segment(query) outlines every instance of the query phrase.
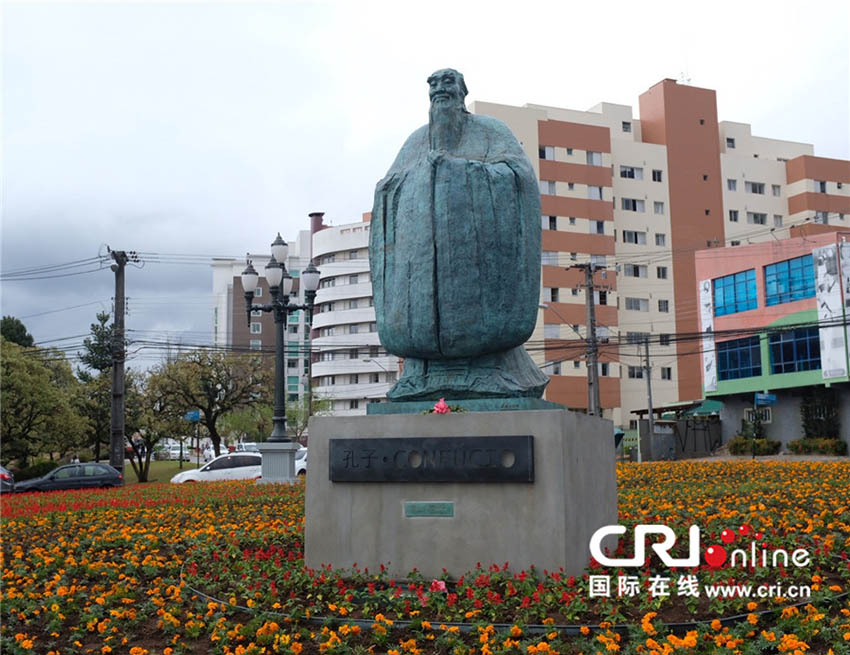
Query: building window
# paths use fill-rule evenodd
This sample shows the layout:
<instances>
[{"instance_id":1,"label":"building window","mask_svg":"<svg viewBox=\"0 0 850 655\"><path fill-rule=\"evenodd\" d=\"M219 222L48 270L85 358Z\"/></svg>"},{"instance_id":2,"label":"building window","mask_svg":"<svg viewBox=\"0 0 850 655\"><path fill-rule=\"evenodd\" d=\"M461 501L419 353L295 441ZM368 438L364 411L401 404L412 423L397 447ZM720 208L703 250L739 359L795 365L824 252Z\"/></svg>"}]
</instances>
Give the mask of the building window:
<instances>
[{"instance_id":1,"label":"building window","mask_svg":"<svg viewBox=\"0 0 850 655\"><path fill-rule=\"evenodd\" d=\"M661 379L664 380L671 380L672 378L672 367L661 367Z\"/></svg>"},{"instance_id":2,"label":"building window","mask_svg":"<svg viewBox=\"0 0 850 655\"><path fill-rule=\"evenodd\" d=\"M736 147L735 144L735 139L733 138L727 137L726 140L726 147L734 149Z\"/></svg>"},{"instance_id":3,"label":"building window","mask_svg":"<svg viewBox=\"0 0 850 655\"><path fill-rule=\"evenodd\" d=\"M262 332L262 324L259 322L252 322L250 326L250 333L253 334L261 334Z\"/></svg>"},{"instance_id":4,"label":"building window","mask_svg":"<svg viewBox=\"0 0 850 655\"><path fill-rule=\"evenodd\" d=\"M554 146L539 146L539 158L546 160L555 160L554 150Z\"/></svg>"},{"instance_id":5,"label":"building window","mask_svg":"<svg viewBox=\"0 0 850 655\"><path fill-rule=\"evenodd\" d=\"M296 359L288 359L287 362L287 368L290 369L294 369L298 368L298 360Z\"/></svg>"},{"instance_id":6,"label":"building window","mask_svg":"<svg viewBox=\"0 0 850 655\"><path fill-rule=\"evenodd\" d=\"M560 338L560 325L556 324L544 324L544 339L556 339Z\"/></svg>"},{"instance_id":7,"label":"building window","mask_svg":"<svg viewBox=\"0 0 850 655\"><path fill-rule=\"evenodd\" d=\"M261 309L251 310L251 316L256 317L261 317L263 313Z\"/></svg>"},{"instance_id":8,"label":"building window","mask_svg":"<svg viewBox=\"0 0 850 655\"><path fill-rule=\"evenodd\" d=\"M359 407L359 399L351 399L349 402L349 409L358 409Z\"/></svg>"},{"instance_id":9,"label":"building window","mask_svg":"<svg viewBox=\"0 0 850 655\"><path fill-rule=\"evenodd\" d=\"M599 365L599 376L610 376L610 366L608 362L600 362Z\"/></svg>"},{"instance_id":10,"label":"building window","mask_svg":"<svg viewBox=\"0 0 850 655\"><path fill-rule=\"evenodd\" d=\"M663 180L663 174L662 170L657 169L653 169L652 172L652 181L657 182L662 182Z\"/></svg>"},{"instance_id":11,"label":"building window","mask_svg":"<svg viewBox=\"0 0 850 655\"><path fill-rule=\"evenodd\" d=\"M542 251L541 258L541 265L547 265L556 266L558 263L558 253L554 251Z\"/></svg>"},{"instance_id":12,"label":"building window","mask_svg":"<svg viewBox=\"0 0 850 655\"><path fill-rule=\"evenodd\" d=\"M573 296L577 296L578 294L578 289L574 288L572 289L571 290L571 295Z\"/></svg>"},{"instance_id":13,"label":"building window","mask_svg":"<svg viewBox=\"0 0 850 655\"><path fill-rule=\"evenodd\" d=\"M549 216L548 219L548 229L551 230L557 230L557 217L555 216Z\"/></svg>"},{"instance_id":14,"label":"building window","mask_svg":"<svg viewBox=\"0 0 850 655\"><path fill-rule=\"evenodd\" d=\"M298 332L298 325L288 325L287 328L287 332L290 334L297 334Z\"/></svg>"},{"instance_id":15,"label":"building window","mask_svg":"<svg viewBox=\"0 0 850 655\"><path fill-rule=\"evenodd\" d=\"M625 310L647 312L649 307L648 303L648 299L641 298L625 297Z\"/></svg>"},{"instance_id":16,"label":"building window","mask_svg":"<svg viewBox=\"0 0 850 655\"><path fill-rule=\"evenodd\" d=\"M262 344L261 340L257 339L254 339L250 340L250 349L258 351L262 349Z\"/></svg>"},{"instance_id":17,"label":"building window","mask_svg":"<svg viewBox=\"0 0 850 655\"><path fill-rule=\"evenodd\" d=\"M632 131L632 127L631 122L627 121L622 121L622 131L626 133L630 133Z\"/></svg>"},{"instance_id":18,"label":"building window","mask_svg":"<svg viewBox=\"0 0 850 655\"><path fill-rule=\"evenodd\" d=\"M605 231L604 225L604 221L591 221L591 232L600 235L604 235Z\"/></svg>"},{"instance_id":19,"label":"building window","mask_svg":"<svg viewBox=\"0 0 850 655\"><path fill-rule=\"evenodd\" d=\"M825 225L829 223L828 216L828 212L824 211L816 211L815 213L814 222L821 224L825 224Z\"/></svg>"},{"instance_id":20,"label":"building window","mask_svg":"<svg viewBox=\"0 0 850 655\"><path fill-rule=\"evenodd\" d=\"M656 269L656 273L657 279L667 279L668 275L667 266L657 266Z\"/></svg>"},{"instance_id":21,"label":"building window","mask_svg":"<svg viewBox=\"0 0 850 655\"><path fill-rule=\"evenodd\" d=\"M630 243L640 245L646 245L646 232L623 230L623 243Z\"/></svg>"},{"instance_id":22,"label":"building window","mask_svg":"<svg viewBox=\"0 0 850 655\"><path fill-rule=\"evenodd\" d=\"M350 374L349 377L349 384L359 384L359 374Z\"/></svg>"},{"instance_id":23,"label":"building window","mask_svg":"<svg viewBox=\"0 0 850 655\"><path fill-rule=\"evenodd\" d=\"M643 379L643 368L638 366L628 366L628 379Z\"/></svg>"},{"instance_id":24,"label":"building window","mask_svg":"<svg viewBox=\"0 0 850 655\"><path fill-rule=\"evenodd\" d=\"M561 363L559 362L551 362L549 365L551 371L551 375L561 375Z\"/></svg>"},{"instance_id":25,"label":"building window","mask_svg":"<svg viewBox=\"0 0 850 655\"><path fill-rule=\"evenodd\" d=\"M371 373L370 376L370 382L373 383L379 383L379 373Z\"/></svg>"},{"instance_id":26,"label":"building window","mask_svg":"<svg viewBox=\"0 0 850 655\"><path fill-rule=\"evenodd\" d=\"M602 166L602 156L601 152L587 151L586 154L586 163L589 165L598 166Z\"/></svg>"},{"instance_id":27,"label":"building window","mask_svg":"<svg viewBox=\"0 0 850 655\"><path fill-rule=\"evenodd\" d=\"M727 179L727 190L732 191L736 191L737 189L737 180L735 179Z\"/></svg>"},{"instance_id":28,"label":"building window","mask_svg":"<svg viewBox=\"0 0 850 655\"><path fill-rule=\"evenodd\" d=\"M739 218L739 214L738 210L729 210L728 215L729 213L729 221L732 222L738 222Z\"/></svg>"},{"instance_id":29,"label":"building window","mask_svg":"<svg viewBox=\"0 0 850 655\"><path fill-rule=\"evenodd\" d=\"M369 332L373 333L378 331L377 330L377 324L376 322L373 322L369 323Z\"/></svg>"},{"instance_id":30,"label":"building window","mask_svg":"<svg viewBox=\"0 0 850 655\"><path fill-rule=\"evenodd\" d=\"M567 155L569 156L573 155L573 148L567 148L566 151L567 151Z\"/></svg>"},{"instance_id":31,"label":"building window","mask_svg":"<svg viewBox=\"0 0 850 655\"><path fill-rule=\"evenodd\" d=\"M662 313L668 313L669 311L669 300L658 300L658 311Z\"/></svg>"},{"instance_id":32,"label":"building window","mask_svg":"<svg viewBox=\"0 0 850 655\"><path fill-rule=\"evenodd\" d=\"M720 342L716 344L718 379L723 380L730 380L758 376L762 375L760 346L758 336Z\"/></svg>"},{"instance_id":33,"label":"building window","mask_svg":"<svg viewBox=\"0 0 850 655\"><path fill-rule=\"evenodd\" d=\"M767 306L781 304L815 296L815 274L812 254L799 257L769 265L764 268L765 278L765 301Z\"/></svg>"},{"instance_id":34,"label":"building window","mask_svg":"<svg viewBox=\"0 0 850 655\"><path fill-rule=\"evenodd\" d=\"M783 225L783 216L781 215L775 214L773 215L774 227L782 227Z\"/></svg>"},{"instance_id":35,"label":"building window","mask_svg":"<svg viewBox=\"0 0 850 655\"><path fill-rule=\"evenodd\" d=\"M663 233L656 233L655 236L655 242L656 246L665 246L666 244L666 235Z\"/></svg>"},{"instance_id":36,"label":"building window","mask_svg":"<svg viewBox=\"0 0 850 655\"><path fill-rule=\"evenodd\" d=\"M769 347L772 374L789 373L819 369L821 368L819 332L817 327L811 328L799 328L792 331L769 334Z\"/></svg>"},{"instance_id":37,"label":"building window","mask_svg":"<svg viewBox=\"0 0 850 655\"><path fill-rule=\"evenodd\" d=\"M573 365L574 369L576 369L580 368L580 361L573 361Z\"/></svg>"},{"instance_id":38,"label":"building window","mask_svg":"<svg viewBox=\"0 0 850 655\"><path fill-rule=\"evenodd\" d=\"M657 214L664 214L664 203L659 201L654 201L653 205L654 207L654 213Z\"/></svg>"},{"instance_id":39,"label":"building window","mask_svg":"<svg viewBox=\"0 0 850 655\"><path fill-rule=\"evenodd\" d=\"M587 186L587 195L588 199L597 200L603 200L603 188L600 186Z\"/></svg>"},{"instance_id":40,"label":"building window","mask_svg":"<svg viewBox=\"0 0 850 655\"><path fill-rule=\"evenodd\" d=\"M734 240L730 241L730 246L734 247L735 246L739 246L741 242L738 240Z\"/></svg>"},{"instance_id":41,"label":"building window","mask_svg":"<svg viewBox=\"0 0 850 655\"><path fill-rule=\"evenodd\" d=\"M358 284L359 282L359 276L356 274L352 274L354 275L349 275L348 283L351 284Z\"/></svg>"},{"instance_id":42,"label":"building window","mask_svg":"<svg viewBox=\"0 0 850 655\"><path fill-rule=\"evenodd\" d=\"M671 336L668 334L660 334L659 337L659 345L664 346L669 346L671 342Z\"/></svg>"},{"instance_id":43,"label":"building window","mask_svg":"<svg viewBox=\"0 0 850 655\"><path fill-rule=\"evenodd\" d=\"M590 255L590 264L595 267L602 268L606 267L607 263L606 256L604 255Z\"/></svg>"},{"instance_id":44,"label":"building window","mask_svg":"<svg viewBox=\"0 0 850 655\"><path fill-rule=\"evenodd\" d=\"M755 309L757 305L757 297L755 277L755 268L745 271L715 279L713 283L714 291L714 312L716 316L720 316Z\"/></svg>"},{"instance_id":45,"label":"building window","mask_svg":"<svg viewBox=\"0 0 850 655\"><path fill-rule=\"evenodd\" d=\"M597 294L597 304L605 306L607 305L607 291L600 290L596 292ZM576 295L578 291L576 288Z\"/></svg>"},{"instance_id":46,"label":"building window","mask_svg":"<svg viewBox=\"0 0 850 655\"><path fill-rule=\"evenodd\" d=\"M779 197L781 194L781 189L780 185L773 184L772 187L772 195L775 197Z\"/></svg>"},{"instance_id":47,"label":"building window","mask_svg":"<svg viewBox=\"0 0 850 655\"><path fill-rule=\"evenodd\" d=\"M262 292L262 287L258 285L256 289L255 290L254 296L256 297L260 297L263 295Z\"/></svg>"},{"instance_id":48,"label":"building window","mask_svg":"<svg viewBox=\"0 0 850 655\"><path fill-rule=\"evenodd\" d=\"M349 334L355 334L359 333L359 325L357 324L351 324L349 327Z\"/></svg>"},{"instance_id":49,"label":"building window","mask_svg":"<svg viewBox=\"0 0 850 655\"><path fill-rule=\"evenodd\" d=\"M558 302L559 300L559 288L555 287L557 288L553 288L549 289L550 301L554 302Z\"/></svg>"},{"instance_id":50,"label":"building window","mask_svg":"<svg viewBox=\"0 0 850 655\"><path fill-rule=\"evenodd\" d=\"M335 278L330 278L328 279L322 280L320 283L320 288L330 288L335 286Z\"/></svg>"},{"instance_id":51,"label":"building window","mask_svg":"<svg viewBox=\"0 0 850 655\"><path fill-rule=\"evenodd\" d=\"M569 217L568 222L570 223L568 224L572 226L576 225L576 218L574 217Z\"/></svg>"},{"instance_id":52,"label":"building window","mask_svg":"<svg viewBox=\"0 0 850 655\"><path fill-rule=\"evenodd\" d=\"M758 212L747 212L747 223L750 224L766 225L767 221L767 214Z\"/></svg>"},{"instance_id":53,"label":"building window","mask_svg":"<svg viewBox=\"0 0 850 655\"><path fill-rule=\"evenodd\" d=\"M649 333L645 332L626 332L626 343L630 345L640 345L644 343L649 337Z\"/></svg>"},{"instance_id":54,"label":"building window","mask_svg":"<svg viewBox=\"0 0 850 655\"><path fill-rule=\"evenodd\" d=\"M349 350L349 359L358 359L359 355L358 349L354 348Z\"/></svg>"},{"instance_id":55,"label":"building window","mask_svg":"<svg viewBox=\"0 0 850 655\"><path fill-rule=\"evenodd\" d=\"M574 190L574 183L572 182L568 182L567 185L569 191L570 189L570 191Z\"/></svg>"},{"instance_id":56,"label":"building window","mask_svg":"<svg viewBox=\"0 0 850 655\"><path fill-rule=\"evenodd\" d=\"M546 195L555 195L556 192L555 181L541 180L539 184L540 189L540 193Z\"/></svg>"},{"instance_id":57,"label":"building window","mask_svg":"<svg viewBox=\"0 0 850 655\"><path fill-rule=\"evenodd\" d=\"M643 265L625 264L623 269L625 277L646 278L647 276L647 266Z\"/></svg>"},{"instance_id":58,"label":"building window","mask_svg":"<svg viewBox=\"0 0 850 655\"><path fill-rule=\"evenodd\" d=\"M747 181L745 184L745 191L748 193L763 195L765 194L765 184L757 182L751 182Z\"/></svg>"},{"instance_id":59,"label":"building window","mask_svg":"<svg viewBox=\"0 0 850 655\"><path fill-rule=\"evenodd\" d=\"M570 255L570 260L572 261L576 261L577 259L577 253L573 252L571 252Z\"/></svg>"},{"instance_id":60,"label":"building window","mask_svg":"<svg viewBox=\"0 0 850 655\"><path fill-rule=\"evenodd\" d=\"M620 177L623 178L643 180L643 169L639 167L635 167L622 165L620 167Z\"/></svg>"},{"instance_id":61,"label":"building window","mask_svg":"<svg viewBox=\"0 0 850 655\"><path fill-rule=\"evenodd\" d=\"M640 199L625 198L621 198L621 208L626 211L644 212L645 210L644 200Z\"/></svg>"},{"instance_id":62,"label":"building window","mask_svg":"<svg viewBox=\"0 0 850 655\"><path fill-rule=\"evenodd\" d=\"M826 185L826 181L820 181L816 180L815 182L815 186L816 192L822 193L826 193L827 191Z\"/></svg>"}]
</instances>

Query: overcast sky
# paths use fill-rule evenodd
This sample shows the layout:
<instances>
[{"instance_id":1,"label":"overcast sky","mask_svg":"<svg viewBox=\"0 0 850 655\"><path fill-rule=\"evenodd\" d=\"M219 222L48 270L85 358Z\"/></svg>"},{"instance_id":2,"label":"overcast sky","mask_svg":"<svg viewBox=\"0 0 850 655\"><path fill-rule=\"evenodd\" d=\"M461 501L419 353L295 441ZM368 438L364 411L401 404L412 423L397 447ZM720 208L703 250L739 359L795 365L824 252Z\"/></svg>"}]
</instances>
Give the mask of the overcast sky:
<instances>
[{"instance_id":1,"label":"overcast sky","mask_svg":"<svg viewBox=\"0 0 850 655\"><path fill-rule=\"evenodd\" d=\"M333 224L351 222L370 210L375 182L383 176L407 134L427 120L427 76L436 69L453 66L464 73L472 100L521 105L535 103L585 110L601 101L631 105L638 119L638 95L661 79L687 77L692 85L716 89L719 119L751 123L754 135L811 143L816 155L849 159L850 2L534 2L242 2L229 3L171 2L5 3L2 8L2 272L90 258L111 248L149 252L241 256L245 251L265 252L278 230L290 239L308 226L307 213L322 210ZM146 264L143 269L127 268L128 328L193 343L210 341L212 325L211 271L207 265ZM39 343L86 333L99 308L110 309L114 275L106 269L77 276L2 282L2 314L20 316Z\"/></svg>"}]
</instances>

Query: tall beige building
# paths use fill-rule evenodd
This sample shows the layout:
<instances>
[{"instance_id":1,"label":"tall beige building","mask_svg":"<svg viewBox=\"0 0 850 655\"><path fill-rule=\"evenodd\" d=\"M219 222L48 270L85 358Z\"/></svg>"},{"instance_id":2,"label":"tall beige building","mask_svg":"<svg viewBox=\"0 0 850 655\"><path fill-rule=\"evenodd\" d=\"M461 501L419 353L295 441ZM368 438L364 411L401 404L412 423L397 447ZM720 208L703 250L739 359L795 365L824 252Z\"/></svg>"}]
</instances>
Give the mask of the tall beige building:
<instances>
[{"instance_id":1,"label":"tall beige building","mask_svg":"<svg viewBox=\"0 0 850 655\"><path fill-rule=\"evenodd\" d=\"M551 378L545 397L574 409L587 408L587 374L584 358L586 327L584 272L573 265L592 262L599 267L593 278L600 351L599 363L601 400L605 416L624 428L635 427L633 410L647 407L647 384L643 344L648 334L653 398L655 406L702 398L700 342L692 337L700 331L693 253L707 248L787 238L794 227L813 223L815 230L850 227L850 162L815 157L812 145L753 136L748 124L718 121L715 92L665 79L639 96L639 120L630 106L602 103L584 112L530 104L519 107L483 102L472 103L470 111L503 119L521 142L540 180L543 227L541 309L528 349Z\"/></svg>"}]
</instances>

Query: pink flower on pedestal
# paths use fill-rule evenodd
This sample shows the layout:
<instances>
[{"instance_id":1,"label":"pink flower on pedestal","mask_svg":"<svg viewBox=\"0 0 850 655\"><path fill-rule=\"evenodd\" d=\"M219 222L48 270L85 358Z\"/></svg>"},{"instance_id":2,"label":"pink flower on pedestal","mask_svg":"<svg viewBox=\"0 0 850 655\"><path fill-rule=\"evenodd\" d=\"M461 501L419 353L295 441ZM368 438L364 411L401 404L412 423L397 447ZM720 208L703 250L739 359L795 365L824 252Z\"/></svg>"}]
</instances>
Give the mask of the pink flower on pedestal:
<instances>
[{"instance_id":1,"label":"pink flower on pedestal","mask_svg":"<svg viewBox=\"0 0 850 655\"><path fill-rule=\"evenodd\" d=\"M434 406L434 410L433 408L434 413L443 414L449 413L452 411L445 401L444 398L440 398L438 402Z\"/></svg>"}]
</instances>

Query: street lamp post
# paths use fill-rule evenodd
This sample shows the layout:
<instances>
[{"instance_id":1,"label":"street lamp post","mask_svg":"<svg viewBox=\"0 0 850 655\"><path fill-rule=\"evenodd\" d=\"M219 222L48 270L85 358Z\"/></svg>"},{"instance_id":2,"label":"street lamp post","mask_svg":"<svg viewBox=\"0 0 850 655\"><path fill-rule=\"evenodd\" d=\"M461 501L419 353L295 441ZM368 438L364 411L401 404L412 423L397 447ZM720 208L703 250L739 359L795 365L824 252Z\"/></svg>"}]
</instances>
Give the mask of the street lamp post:
<instances>
[{"instance_id":1,"label":"street lamp post","mask_svg":"<svg viewBox=\"0 0 850 655\"><path fill-rule=\"evenodd\" d=\"M285 350L285 331L288 314L301 310L307 310L310 324L319 280L319 272L311 262L301 274L300 280L304 291L305 304L300 305L289 302L293 281L284 264L288 255L288 247L279 234L271 246L272 255L264 270L273 301L268 304L252 304L259 277L250 260L241 277L245 298L247 319L249 326L252 311L272 312L276 330L275 384L273 430L268 441L257 446L263 455L262 482L290 482L294 480L294 457L299 447L287 437L286 421Z\"/></svg>"}]
</instances>

